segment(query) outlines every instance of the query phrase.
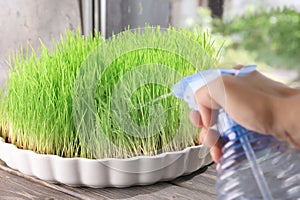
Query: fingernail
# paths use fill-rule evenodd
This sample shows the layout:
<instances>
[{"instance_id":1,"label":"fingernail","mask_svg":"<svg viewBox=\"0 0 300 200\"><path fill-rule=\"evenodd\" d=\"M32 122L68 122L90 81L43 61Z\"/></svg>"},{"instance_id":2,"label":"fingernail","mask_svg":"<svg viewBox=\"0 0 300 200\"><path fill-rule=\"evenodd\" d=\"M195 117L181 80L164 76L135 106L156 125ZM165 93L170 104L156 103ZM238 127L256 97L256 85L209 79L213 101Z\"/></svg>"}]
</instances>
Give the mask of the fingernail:
<instances>
[{"instance_id":1,"label":"fingernail","mask_svg":"<svg viewBox=\"0 0 300 200\"><path fill-rule=\"evenodd\" d=\"M219 170L220 169L220 165L221 164L217 163L216 168L216 170Z\"/></svg>"}]
</instances>

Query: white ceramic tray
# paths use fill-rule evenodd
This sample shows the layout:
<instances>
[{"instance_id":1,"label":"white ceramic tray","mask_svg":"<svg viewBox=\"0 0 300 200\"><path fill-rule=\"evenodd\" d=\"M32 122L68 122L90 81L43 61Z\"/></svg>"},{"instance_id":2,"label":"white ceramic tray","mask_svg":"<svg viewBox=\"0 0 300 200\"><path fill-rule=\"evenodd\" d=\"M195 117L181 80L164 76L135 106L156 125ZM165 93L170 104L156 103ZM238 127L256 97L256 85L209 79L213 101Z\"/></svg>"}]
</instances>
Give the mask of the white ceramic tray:
<instances>
[{"instance_id":1,"label":"white ceramic tray","mask_svg":"<svg viewBox=\"0 0 300 200\"><path fill-rule=\"evenodd\" d=\"M81 158L64 158L53 155L46 155L38 154L32 151L19 149L15 146L4 142L3 138L0 138L0 157L8 166L21 172L27 175L33 176L49 182L66 184L72 186L85 186L97 188L110 187L126 187L134 185L145 185L152 184L159 181L164 181L173 179L183 175L191 173L212 162L212 160L209 154L209 149L201 145L197 146L189 147L181 151L164 153L156 156L140 156L127 159L106 159L96 160Z\"/></svg>"}]
</instances>

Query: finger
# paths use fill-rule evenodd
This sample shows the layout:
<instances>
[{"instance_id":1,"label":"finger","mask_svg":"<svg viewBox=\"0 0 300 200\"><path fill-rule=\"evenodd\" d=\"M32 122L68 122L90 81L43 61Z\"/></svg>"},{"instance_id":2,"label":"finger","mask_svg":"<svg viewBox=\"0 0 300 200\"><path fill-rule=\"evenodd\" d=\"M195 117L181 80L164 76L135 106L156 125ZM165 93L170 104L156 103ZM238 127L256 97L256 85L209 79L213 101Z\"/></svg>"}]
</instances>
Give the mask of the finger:
<instances>
[{"instance_id":1,"label":"finger","mask_svg":"<svg viewBox=\"0 0 300 200\"><path fill-rule=\"evenodd\" d=\"M219 163L220 159L220 158L222 154L221 147L220 149L219 145L214 145L211 149L211 155L214 162Z\"/></svg>"},{"instance_id":2,"label":"finger","mask_svg":"<svg viewBox=\"0 0 300 200\"><path fill-rule=\"evenodd\" d=\"M197 111L193 110L191 111L189 116L190 120L195 127L199 128L203 127L203 124L200 113Z\"/></svg>"},{"instance_id":3,"label":"finger","mask_svg":"<svg viewBox=\"0 0 300 200\"><path fill-rule=\"evenodd\" d=\"M235 66L234 65L233 69L237 69L238 70L242 68L243 67L245 66L240 64L239 64Z\"/></svg>"},{"instance_id":4,"label":"finger","mask_svg":"<svg viewBox=\"0 0 300 200\"><path fill-rule=\"evenodd\" d=\"M211 109L217 109L221 107L212 99L212 98L209 92L208 87L203 87L196 92L195 97L197 103L201 118L203 126L208 127L212 126L215 122L215 111Z\"/></svg>"},{"instance_id":5,"label":"finger","mask_svg":"<svg viewBox=\"0 0 300 200\"><path fill-rule=\"evenodd\" d=\"M220 163L218 161L216 165L216 170L218 171L220 168Z\"/></svg>"},{"instance_id":6,"label":"finger","mask_svg":"<svg viewBox=\"0 0 300 200\"><path fill-rule=\"evenodd\" d=\"M212 110L211 111L211 119L210 124L211 122L210 127L216 124L217 120L218 110L214 110L216 109Z\"/></svg>"},{"instance_id":7,"label":"finger","mask_svg":"<svg viewBox=\"0 0 300 200\"><path fill-rule=\"evenodd\" d=\"M208 147L212 147L216 145L219 145L218 142L220 138L220 134L216 131L211 129L203 128L202 127L199 138L201 143Z\"/></svg>"},{"instance_id":8,"label":"finger","mask_svg":"<svg viewBox=\"0 0 300 200\"><path fill-rule=\"evenodd\" d=\"M199 109L200 114L199 114L201 118L201 127L205 127L207 128L213 126L216 122L217 114L217 110L213 110L204 106L200 105L199 106L198 105Z\"/></svg>"},{"instance_id":9,"label":"finger","mask_svg":"<svg viewBox=\"0 0 300 200\"><path fill-rule=\"evenodd\" d=\"M200 104L198 107L199 109L200 114L202 119L202 123L204 127L210 127L212 124L212 113L211 109L204 106Z\"/></svg>"},{"instance_id":10,"label":"finger","mask_svg":"<svg viewBox=\"0 0 300 200\"><path fill-rule=\"evenodd\" d=\"M212 81L208 82L205 86L199 89L195 92L195 96L196 102L198 105L202 105L212 109L219 109L220 107L224 107L226 98L226 94L225 85L233 79L233 76L229 75L222 75L221 77L217 78Z\"/></svg>"},{"instance_id":11,"label":"finger","mask_svg":"<svg viewBox=\"0 0 300 200\"><path fill-rule=\"evenodd\" d=\"M222 154L222 146L224 145L223 141L220 137L219 133L217 131L209 129L203 128L202 129L200 133L200 140L205 146L210 147L211 147L210 151L212 158L214 162L218 163Z\"/></svg>"},{"instance_id":12,"label":"finger","mask_svg":"<svg viewBox=\"0 0 300 200\"><path fill-rule=\"evenodd\" d=\"M214 98L218 96L216 94L220 93L220 87L222 91L224 87L224 85L220 79L218 77L217 79L208 83L203 87L202 87L195 92L195 99L198 106L201 105L212 109L216 109L220 108L220 106ZM223 96L223 93L222 94ZM201 112L200 113L201 115Z\"/></svg>"}]
</instances>

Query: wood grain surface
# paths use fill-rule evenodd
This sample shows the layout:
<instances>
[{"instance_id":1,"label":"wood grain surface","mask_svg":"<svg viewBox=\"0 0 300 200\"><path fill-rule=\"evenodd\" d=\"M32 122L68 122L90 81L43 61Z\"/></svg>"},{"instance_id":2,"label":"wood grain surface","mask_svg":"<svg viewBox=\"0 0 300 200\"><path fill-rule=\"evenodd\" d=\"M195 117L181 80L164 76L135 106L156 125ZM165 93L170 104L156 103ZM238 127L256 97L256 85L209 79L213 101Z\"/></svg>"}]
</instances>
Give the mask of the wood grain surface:
<instances>
[{"instance_id":1,"label":"wood grain surface","mask_svg":"<svg viewBox=\"0 0 300 200\"><path fill-rule=\"evenodd\" d=\"M214 185L216 179L215 172L215 165L208 166L200 169L192 174L178 178L172 181L166 182L162 182L147 186L137 186L126 188L110 188L98 189L82 187L76 188L63 185L51 184L32 177L27 176L6 166L4 162L0 161L0 198L1 200L46 199L48 200L53 199L62 199L66 200L81 199L85 200L90 199L134 199L139 200L166 199L190 199L209 200L216 199L216 195Z\"/></svg>"}]
</instances>

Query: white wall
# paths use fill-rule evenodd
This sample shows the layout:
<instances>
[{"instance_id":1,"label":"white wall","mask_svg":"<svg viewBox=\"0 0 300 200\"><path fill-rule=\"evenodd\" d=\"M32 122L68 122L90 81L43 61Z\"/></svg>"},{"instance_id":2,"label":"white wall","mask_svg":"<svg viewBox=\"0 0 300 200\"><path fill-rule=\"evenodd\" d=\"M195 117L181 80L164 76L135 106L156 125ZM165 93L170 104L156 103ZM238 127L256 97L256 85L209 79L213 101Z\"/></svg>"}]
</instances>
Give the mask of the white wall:
<instances>
[{"instance_id":1,"label":"white wall","mask_svg":"<svg viewBox=\"0 0 300 200\"><path fill-rule=\"evenodd\" d=\"M79 8L77 0L0 0L0 74L0 85L3 84L3 80L6 75L8 67L5 63L8 57L9 52L17 50L22 43L23 47L28 42L34 47L39 47L39 39L40 37L49 48L51 45L51 40L52 36L56 41L59 37L59 34L64 32L65 28L73 29L80 25Z\"/></svg>"}]
</instances>

